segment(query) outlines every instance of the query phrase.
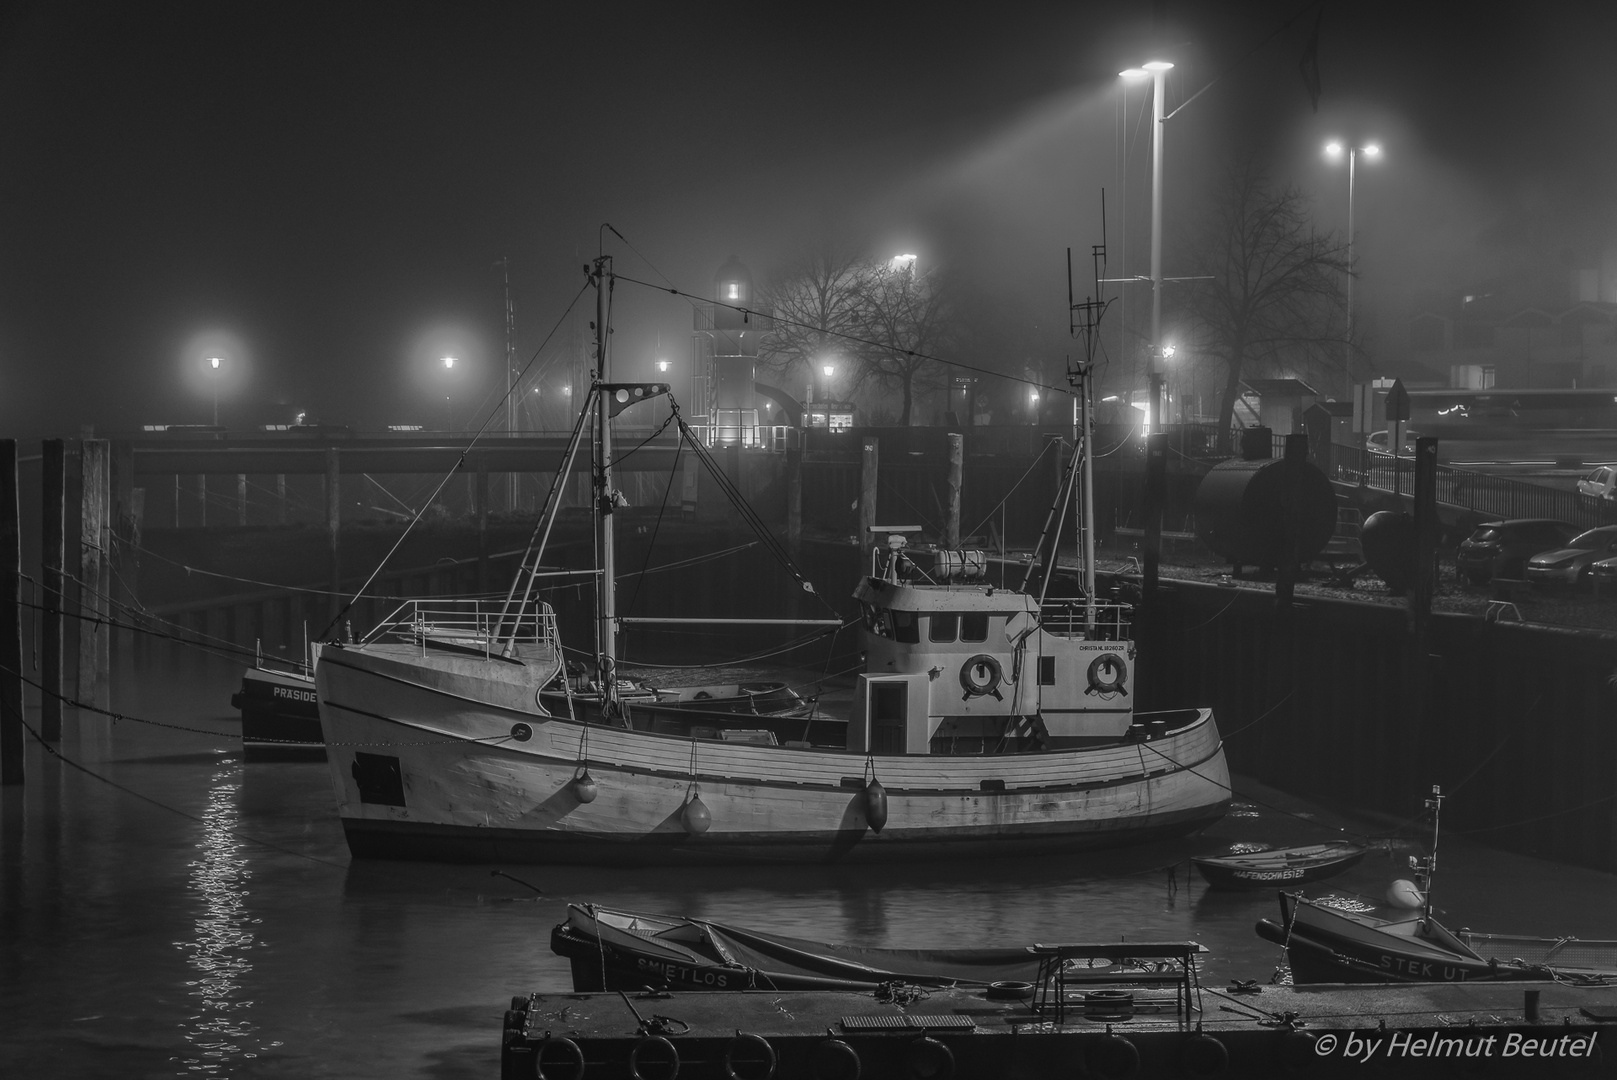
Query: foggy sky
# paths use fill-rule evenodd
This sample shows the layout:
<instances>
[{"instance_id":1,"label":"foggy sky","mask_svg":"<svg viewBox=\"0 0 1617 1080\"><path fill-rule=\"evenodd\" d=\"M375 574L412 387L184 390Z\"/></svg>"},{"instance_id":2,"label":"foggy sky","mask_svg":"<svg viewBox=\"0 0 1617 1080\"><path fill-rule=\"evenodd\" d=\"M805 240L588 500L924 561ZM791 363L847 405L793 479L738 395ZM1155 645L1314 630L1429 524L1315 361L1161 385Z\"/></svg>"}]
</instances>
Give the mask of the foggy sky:
<instances>
[{"instance_id":1,"label":"foggy sky","mask_svg":"<svg viewBox=\"0 0 1617 1080\"><path fill-rule=\"evenodd\" d=\"M1391 337L1416 290L1454 290L1536 248L1575 258L1617 241L1617 72L1612 4L1549 2L1500 17L1491 5L1324 4L1319 49L1323 94L1315 114L1297 69L1317 10L1307 3L985 5L946 16L943 8L870 7L467 4L13 4L0 21L0 397L5 434L26 438L210 420L212 388L198 366L210 351L228 352L233 370L218 388L226 422L279 400L326 420L366 427L440 417L446 388L463 424L487 397L504 345L499 258L510 258L520 365L577 293L604 223L619 273L703 293L730 253L764 275L825 234L881 252L907 250L957 270L996 315L994 354L959 358L995 368L1070 352L1063 252L1100 242L1099 190L1107 188L1111 270L1145 273L1147 183L1140 90L1124 98L1115 72L1157 54L1175 61L1169 108L1214 82L1167 125L1166 236L1180 232L1223 157L1255 147L1276 173L1312 193L1321 229L1346 226L1346 177L1318 155L1328 136L1380 138L1386 160L1361 170L1356 193L1362 318ZM689 305L627 284L615 294L617 375L649 377L657 343L678 366L689 360ZM462 358L461 384L440 386L431 362L447 351Z\"/></svg>"}]
</instances>

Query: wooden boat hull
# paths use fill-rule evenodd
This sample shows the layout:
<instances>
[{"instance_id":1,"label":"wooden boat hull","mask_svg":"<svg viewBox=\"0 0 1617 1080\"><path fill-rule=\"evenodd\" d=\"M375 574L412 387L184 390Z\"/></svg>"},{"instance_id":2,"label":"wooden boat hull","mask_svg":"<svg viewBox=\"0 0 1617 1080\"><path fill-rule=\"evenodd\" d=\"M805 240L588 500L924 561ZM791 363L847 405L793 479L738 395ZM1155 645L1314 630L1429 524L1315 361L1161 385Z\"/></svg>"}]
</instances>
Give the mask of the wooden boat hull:
<instances>
[{"instance_id":1,"label":"wooden boat hull","mask_svg":"<svg viewBox=\"0 0 1617 1080\"><path fill-rule=\"evenodd\" d=\"M551 952L570 960L574 991L665 989L670 990L874 990L882 983L897 980L917 986L988 986L996 982L1023 982L1030 988L1039 971L1039 958L1024 948L970 948L915 950L848 947L772 934L693 919L619 911L578 904L570 905L567 918L552 929Z\"/></svg>"},{"instance_id":2,"label":"wooden boat hull","mask_svg":"<svg viewBox=\"0 0 1617 1080\"><path fill-rule=\"evenodd\" d=\"M639 865L757 862L816 862L998 857L1082 851L1187 833L1221 818L1229 802L1228 771L1215 723L1208 710L1185 710L1182 723L1150 725L1160 735L1101 748L1006 755L882 755L692 739L575 722L543 713L533 693L430 676L356 647L325 646L317 671L321 712L343 826L356 857ZM887 821L878 833L866 817L867 765L887 791ZM597 794L582 801L572 780L586 764ZM710 822L696 829L686 804L697 797Z\"/></svg>"},{"instance_id":3,"label":"wooden boat hull","mask_svg":"<svg viewBox=\"0 0 1617 1080\"><path fill-rule=\"evenodd\" d=\"M1345 843L1223 857L1196 857L1191 860L1211 888L1230 890L1255 890L1283 885L1293 886L1326 879L1347 870L1361 861L1368 849Z\"/></svg>"},{"instance_id":4,"label":"wooden boat hull","mask_svg":"<svg viewBox=\"0 0 1617 1080\"><path fill-rule=\"evenodd\" d=\"M325 751L314 680L303 674L256 667L244 672L241 690L232 696L231 705L241 711L244 758L249 761L292 760L324 760Z\"/></svg>"}]
</instances>

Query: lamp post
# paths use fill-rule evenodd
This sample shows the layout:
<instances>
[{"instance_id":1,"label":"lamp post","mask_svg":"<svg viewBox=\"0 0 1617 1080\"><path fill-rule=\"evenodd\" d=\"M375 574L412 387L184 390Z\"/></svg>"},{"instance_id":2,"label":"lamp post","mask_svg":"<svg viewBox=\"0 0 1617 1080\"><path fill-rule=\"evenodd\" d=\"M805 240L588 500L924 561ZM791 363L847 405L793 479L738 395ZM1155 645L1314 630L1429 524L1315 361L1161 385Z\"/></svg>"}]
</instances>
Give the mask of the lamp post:
<instances>
[{"instance_id":1,"label":"lamp post","mask_svg":"<svg viewBox=\"0 0 1617 1080\"><path fill-rule=\"evenodd\" d=\"M1175 66L1170 62L1154 59L1137 68L1129 68L1119 73L1124 79L1133 80L1150 77L1153 82L1151 242L1150 271L1152 304L1151 341L1152 392L1150 421L1153 431L1161 425L1161 337L1160 300L1162 277L1161 268L1163 147L1166 73Z\"/></svg>"},{"instance_id":2,"label":"lamp post","mask_svg":"<svg viewBox=\"0 0 1617 1080\"><path fill-rule=\"evenodd\" d=\"M1354 279L1354 237L1355 221L1354 198L1356 166L1357 155L1362 154L1372 161L1380 156L1382 150L1377 143L1368 143L1364 145L1350 145L1345 148L1349 167L1347 243L1347 326L1344 371L1349 396L1352 392L1351 358L1354 317L1353 285ZM1325 146L1324 153L1332 160L1338 160L1343 156L1344 146L1340 141L1332 141Z\"/></svg>"},{"instance_id":3,"label":"lamp post","mask_svg":"<svg viewBox=\"0 0 1617 1080\"><path fill-rule=\"evenodd\" d=\"M216 356L208 358L208 363L212 373L211 377L213 404L212 423L216 428L219 424L218 403L220 373L223 360Z\"/></svg>"},{"instance_id":4,"label":"lamp post","mask_svg":"<svg viewBox=\"0 0 1617 1080\"><path fill-rule=\"evenodd\" d=\"M446 356L441 359L441 363L446 373L446 430L453 430L452 403L451 392L447 382L448 378L452 373L457 361L454 356Z\"/></svg>"}]
</instances>

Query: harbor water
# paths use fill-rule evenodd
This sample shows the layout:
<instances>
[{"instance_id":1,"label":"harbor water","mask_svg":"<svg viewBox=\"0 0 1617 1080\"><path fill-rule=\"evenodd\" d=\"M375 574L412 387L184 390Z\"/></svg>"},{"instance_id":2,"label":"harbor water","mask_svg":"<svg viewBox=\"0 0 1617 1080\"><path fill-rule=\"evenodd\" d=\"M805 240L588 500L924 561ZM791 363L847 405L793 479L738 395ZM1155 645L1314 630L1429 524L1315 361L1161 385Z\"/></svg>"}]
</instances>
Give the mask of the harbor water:
<instances>
[{"instance_id":1,"label":"harbor water","mask_svg":"<svg viewBox=\"0 0 1617 1080\"><path fill-rule=\"evenodd\" d=\"M1372 903L1425 851L1418 826L1358 818L1240 781L1232 814L1199 837L1084 856L950 865L618 869L350 861L336 812L326 763L244 763L229 697L240 681L240 666L209 658L150 652L117 679L116 719L72 718L56 754L30 741L26 786L4 790L0 819L0 1075L51 1077L497 1077L501 1016L513 993L569 990L568 965L549 951L549 934L570 901L697 916L798 936L872 946L1016 946L1039 942L1191 939L1208 947L1203 976L1212 985L1274 976L1280 951L1252 932L1257 918L1276 916L1274 893L1210 893L1187 859L1242 844L1291 844L1370 834L1379 845L1356 869L1308 891ZM1498 932L1617 939L1617 877L1495 851L1447 833L1433 896L1448 925ZM1452 792L1454 798L1487 798L1481 789Z\"/></svg>"}]
</instances>

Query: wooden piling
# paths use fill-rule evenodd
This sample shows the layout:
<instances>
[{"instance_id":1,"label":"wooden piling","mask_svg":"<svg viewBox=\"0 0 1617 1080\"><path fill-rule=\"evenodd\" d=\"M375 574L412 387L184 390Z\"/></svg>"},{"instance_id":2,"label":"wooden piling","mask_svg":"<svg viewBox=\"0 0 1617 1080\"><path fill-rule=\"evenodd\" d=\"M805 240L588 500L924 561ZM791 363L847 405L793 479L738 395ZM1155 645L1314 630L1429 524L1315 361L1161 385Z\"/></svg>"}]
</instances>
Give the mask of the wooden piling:
<instances>
[{"instance_id":1,"label":"wooden piling","mask_svg":"<svg viewBox=\"0 0 1617 1080\"><path fill-rule=\"evenodd\" d=\"M786 450L787 494L787 536L789 548L794 554L800 551L802 539L802 481L803 451L799 446Z\"/></svg>"},{"instance_id":2,"label":"wooden piling","mask_svg":"<svg viewBox=\"0 0 1617 1080\"><path fill-rule=\"evenodd\" d=\"M43 589L40 634L41 668L41 704L40 733L44 740L54 742L62 738L63 648L62 612L64 579L66 488L66 453L64 440L52 439L42 443L42 549Z\"/></svg>"},{"instance_id":3,"label":"wooden piling","mask_svg":"<svg viewBox=\"0 0 1617 1080\"><path fill-rule=\"evenodd\" d=\"M3 438L0 442L0 783L19 786L24 782L23 693L22 675L20 518L18 488L17 441Z\"/></svg>"},{"instance_id":4,"label":"wooden piling","mask_svg":"<svg viewBox=\"0 0 1617 1080\"><path fill-rule=\"evenodd\" d=\"M861 491L859 503L859 531L857 543L861 550L867 550L872 540L871 530L877 523L877 504L879 465L879 438L867 436L862 441L861 476Z\"/></svg>"},{"instance_id":5,"label":"wooden piling","mask_svg":"<svg viewBox=\"0 0 1617 1080\"><path fill-rule=\"evenodd\" d=\"M963 480L963 434L951 432L947 434L948 444L947 512L944 545L949 550L959 550L962 542L960 532L961 504Z\"/></svg>"},{"instance_id":6,"label":"wooden piling","mask_svg":"<svg viewBox=\"0 0 1617 1080\"><path fill-rule=\"evenodd\" d=\"M1281 519L1279 523L1281 532L1280 556L1276 579L1276 597L1277 611L1284 617L1289 615L1299 568L1298 545L1298 506L1302 471L1307 463L1309 442L1307 434L1288 434L1285 439L1282 486L1280 498Z\"/></svg>"},{"instance_id":7,"label":"wooden piling","mask_svg":"<svg viewBox=\"0 0 1617 1080\"><path fill-rule=\"evenodd\" d=\"M287 510L286 477L282 472L276 476L277 524L283 526L287 525Z\"/></svg>"},{"instance_id":8,"label":"wooden piling","mask_svg":"<svg viewBox=\"0 0 1617 1080\"><path fill-rule=\"evenodd\" d=\"M76 697L83 706L104 710L110 706L110 606L106 598L106 553L109 547L110 477L110 444L106 439L84 438L81 447L81 492L79 661Z\"/></svg>"},{"instance_id":9,"label":"wooden piling","mask_svg":"<svg viewBox=\"0 0 1617 1080\"><path fill-rule=\"evenodd\" d=\"M1148 604L1154 599L1157 589L1160 558L1163 511L1166 493L1166 471L1167 437L1164 432L1153 432L1147 438L1144 493L1143 598Z\"/></svg>"},{"instance_id":10,"label":"wooden piling","mask_svg":"<svg viewBox=\"0 0 1617 1080\"><path fill-rule=\"evenodd\" d=\"M245 527L248 523L248 506L247 473L238 473L236 478L237 482L238 526Z\"/></svg>"},{"instance_id":11,"label":"wooden piling","mask_svg":"<svg viewBox=\"0 0 1617 1080\"><path fill-rule=\"evenodd\" d=\"M341 587L339 537L340 525L340 506L339 495L340 467L339 450L334 447L327 449L325 464L325 513L328 536L329 578L331 594L329 619L335 620L341 609ZM340 633L340 628L333 627L331 632Z\"/></svg>"}]
</instances>

